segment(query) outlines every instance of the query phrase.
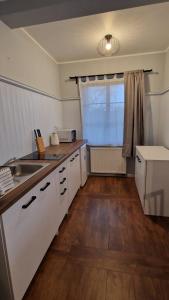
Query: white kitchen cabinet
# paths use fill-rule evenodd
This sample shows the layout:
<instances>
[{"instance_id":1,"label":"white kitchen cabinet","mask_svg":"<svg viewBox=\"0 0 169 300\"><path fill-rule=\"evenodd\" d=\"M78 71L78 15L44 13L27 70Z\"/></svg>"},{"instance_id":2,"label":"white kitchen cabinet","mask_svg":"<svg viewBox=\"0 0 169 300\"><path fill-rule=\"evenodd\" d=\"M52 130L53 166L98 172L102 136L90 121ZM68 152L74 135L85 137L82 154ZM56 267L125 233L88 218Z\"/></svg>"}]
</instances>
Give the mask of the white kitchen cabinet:
<instances>
[{"instance_id":1,"label":"white kitchen cabinet","mask_svg":"<svg viewBox=\"0 0 169 300\"><path fill-rule=\"evenodd\" d=\"M148 215L169 216L169 185L168 181L169 167L169 150L163 147L159 146L137 146L136 149L135 177L135 180L139 196L142 206L144 213Z\"/></svg>"},{"instance_id":2,"label":"white kitchen cabinet","mask_svg":"<svg viewBox=\"0 0 169 300\"><path fill-rule=\"evenodd\" d=\"M87 151L86 144L84 145L80 148L80 164L81 180L81 186L83 187L85 184L87 180L87 173L88 175L87 166Z\"/></svg>"},{"instance_id":3,"label":"white kitchen cabinet","mask_svg":"<svg viewBox=\"0 0 169 300\"><path fill-rule=\"evenodd\" d=\"M80 151L77 150L63 163L50 174L34 187L31 191L26 194L2 214L0 220L0 269L1 267L0 280L1 296L3 296L5 300L21 300L23 297L31 281L55 235L58 233L58 229L66 213L80 186L81 181L80 164Z\"/></svg>"},{"instance_id":4,"label":"white kitchen cabinet","mask_svg":"<svg viewBox=\"0 0 169 300\"><path fill-rule=\"evenodd\" d=\"M56 200L56 188L53 179L53 172L48 176L37 185L28 193L5 212L2 216L3 227L7 252L9 266L14 297L15 300L21 300L31 281L38 267L46 252L58 229L57 219L56 216L58 208L58 204Z\"/></svg>"}]
</instances>

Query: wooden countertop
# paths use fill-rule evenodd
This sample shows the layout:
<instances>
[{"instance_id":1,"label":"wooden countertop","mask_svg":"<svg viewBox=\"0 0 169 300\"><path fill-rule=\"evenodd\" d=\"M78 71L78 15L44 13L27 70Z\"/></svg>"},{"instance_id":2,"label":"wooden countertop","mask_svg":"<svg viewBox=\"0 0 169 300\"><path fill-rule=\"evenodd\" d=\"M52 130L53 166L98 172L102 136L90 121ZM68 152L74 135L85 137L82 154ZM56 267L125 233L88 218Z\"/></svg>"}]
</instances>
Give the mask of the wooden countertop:
<instances>
[{"instance_id":1,"label":"wooden countertop","mask_svg":"<svg viewBox=\"0 0 169 300\"><path fill-rule=\"evenodd\" d=\"M1 214L5 211L23 196L29 191L38 183L44 178L48 175L61 164L74 152L80 148L81 146L85 144L85 140L78 140L78 141L71 143L61 143L60 145L56 146L50 146L46 148L46 152L52 154L64 154L64 157L61 159L56 161L44 160L38 160L38 162L46 162L50 164L49 165L30 178L29 179L10 191L6 194L0 198L0 214ZM29 160L29 162L37 162L36 160Z\"/></svg>"}]
</instances>

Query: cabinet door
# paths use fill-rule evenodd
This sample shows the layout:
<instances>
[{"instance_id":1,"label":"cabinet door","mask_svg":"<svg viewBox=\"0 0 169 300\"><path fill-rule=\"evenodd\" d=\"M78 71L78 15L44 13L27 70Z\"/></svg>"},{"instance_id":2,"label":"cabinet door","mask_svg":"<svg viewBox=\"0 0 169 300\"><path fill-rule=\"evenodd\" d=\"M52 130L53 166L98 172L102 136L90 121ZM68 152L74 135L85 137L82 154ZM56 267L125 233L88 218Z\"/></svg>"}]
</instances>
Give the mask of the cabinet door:
<instances>
[{"instance_id":1,"label":"cabinet door","mask_svg":"<svg viewBox=\"0 0 169 300\"><path fill-rule=\"evenodd\" d=\"M84 186L86 182L87 178L87 153L86 144L82 146L80 150L80 163L81 179L81 186Z\"/></svg>"},{"instance_id":2,"label":"cabinet door","mask_svg":"<svg viewBox=\"0 0 169 300\"><path fill-rule=\"evenodd\" d=\"M72 202L80 186L81 179L80 174L80 160L79 151L76 151L69 159L69 170L68 177L69 195L69 205Z\"/></svg>"},{"instance_id":3,"label":"cabinet door","mask_svg":"<svg viewBox=\"0 0 169 300\"><path fill-rule=\"evenodd\" d=\"M160 216L169 217L169 185L168 181L169 167L169 161L162 160L162 161L158 160L160 161L148 161L147 164L146 185L145 205L145 209L144 210L145 214L152 215Z\"/></svg>"},{"instance_id":4,"label":"cabinet door","mask_svg":"<svg viewBox=\"0 0 169 300\"><path fill-rule=\"evenodd\" d=\"M80 166L80 154L78 149L74 155L75 160L74 161L74 173L75 189L75 194L76 194L79 188L81 183L81 179Z\"/></svg>"},{"instance_id":5,"label":"cabinet door","mask_svg":"<svg viewBox=\"0 0 169 300\"><path fill-rule=\"evenodd\" d=\"M141 202L143 208L144 210L144 204L145 190L145 186L146 168L146 163L140 154L137 151L136 155L135 166L135 180L138 192Z\"/></svg>"},{"instance_id":6,"label":"cabinet door","mask_svg":"<svg viewBox=\"0 0 169 300\"><path fill-rule=\"evenodd\" d=\"M36 271L48 248L58 228L56 223L55 216L57 209L57 204L55 194L56 191L51 174L42 181L34 188L11 207L2 215L6 246L13 290L15 300L20 300L25 293Z\"/></svg>"},{"instance_id":7,"label":"cabinet door","mask_svg":"<svg viewBox=\"0 0 169 300\"><path fill-rule=\"evenodd\" d=\"M68 173L68 183L69 191L68 196L69 194L69 207L72 202L74 198L75 194L75 188L76 190L75 183L75 179L74 181L75 173L75 169L74 167L75 159L73 154L69 159L68 162L69 166Z\"/></svg>"}]
</instances>

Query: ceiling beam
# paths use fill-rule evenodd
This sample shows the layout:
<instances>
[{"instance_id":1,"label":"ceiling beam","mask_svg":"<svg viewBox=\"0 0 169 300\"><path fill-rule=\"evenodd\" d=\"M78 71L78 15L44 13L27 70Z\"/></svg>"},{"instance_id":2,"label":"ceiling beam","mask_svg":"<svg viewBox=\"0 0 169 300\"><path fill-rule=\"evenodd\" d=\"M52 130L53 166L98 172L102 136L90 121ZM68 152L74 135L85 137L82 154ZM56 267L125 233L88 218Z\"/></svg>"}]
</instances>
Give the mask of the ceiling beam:
<instances>
[{"instance_id":1,"label":"ceiling beam","mask_svg":"<svg viewBox=\"0 0 169 300\"><path fill-rule=\"evenodd\" d=\"M10 27L13 28L30 26L32 25L50 22L54 21L67 19L95 14L102 13L110 11L117 10L139 6L158 3L169 2L165 0L112 0L49 0L14 0L12 1L8 0L6 1L0 2L0 19Z\"/></svg>"}]
</instances>

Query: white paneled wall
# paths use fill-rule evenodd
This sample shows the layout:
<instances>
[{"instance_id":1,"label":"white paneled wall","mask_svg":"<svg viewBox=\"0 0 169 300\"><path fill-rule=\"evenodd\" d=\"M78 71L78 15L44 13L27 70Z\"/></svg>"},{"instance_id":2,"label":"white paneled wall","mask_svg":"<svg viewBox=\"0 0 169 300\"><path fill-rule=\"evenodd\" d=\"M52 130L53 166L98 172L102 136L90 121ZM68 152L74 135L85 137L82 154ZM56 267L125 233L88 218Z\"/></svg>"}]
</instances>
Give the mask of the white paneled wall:
<instances>
[{"instance_id":1,"label":"white paneled wall","mask_svg":"<svg viewBox=\"0 0 169 300\"><path fill-rule=\"evenodd\" d=\"M63 120L64 128L72 128L77 130L77 138L80 139L82 138L82 134L81 115L80 104L80 100L72 100L68 101L62 101L63 105Z\"/></svg>"},{"instance_id":2,"label":"white paneled wall","mask_svg":"<svg viewBox=\"0 0 169 300\"><path fill-rule=\"evenodd\" d=\"M62 106L61 102L46 96L18 87L12 85L4 82L0 82L0 164L2 164L10 158L15 156L20 157L33 151L35 151L35 146L33 132L33 128L40 128L46 144L47 146L49 143L49 135L53 130L54 126L62 127Z\"/></svg>"}]
</instances>

